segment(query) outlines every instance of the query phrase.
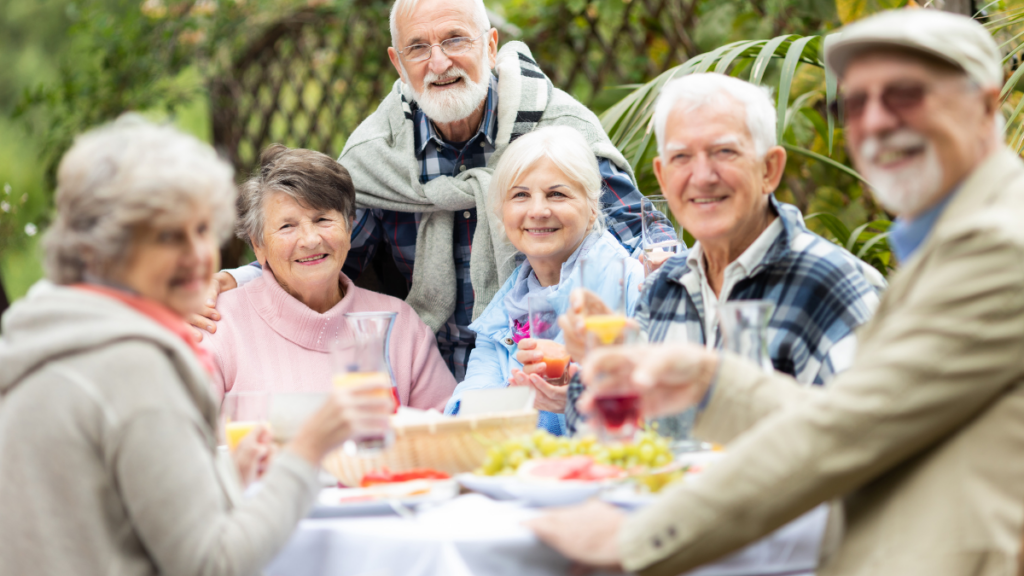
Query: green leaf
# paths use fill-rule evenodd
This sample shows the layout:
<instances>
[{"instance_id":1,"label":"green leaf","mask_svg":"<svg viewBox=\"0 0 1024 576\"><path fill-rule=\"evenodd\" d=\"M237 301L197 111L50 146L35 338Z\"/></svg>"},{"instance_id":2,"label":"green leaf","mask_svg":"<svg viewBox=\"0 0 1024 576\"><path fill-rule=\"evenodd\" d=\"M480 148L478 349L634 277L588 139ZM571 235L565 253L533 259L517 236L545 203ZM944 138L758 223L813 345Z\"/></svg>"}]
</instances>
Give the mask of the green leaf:
<instances>
[{"instance_id":1,"label":"green leaf","mask_svg":"<svg viewBox=\"0 0 1024 576\"><path fill-rule=\"evenodd\" d=\"M788 49L782 68L778 92L777 115L777 138L781 143L785 128L785 114L787 109L792 79L799 64L805 47L813 40L820 40L820 36L806 36L793 42Z\"/></svg>"},{"instance_id":2,"label":"green leaf","mask_svg":"<svg viewBox=\"0 0 1024 576\"><path fill-rule=\"evenodd\" d=\"M832 113L832 108L831 104L836 100L837 94L837 77L830 67L825 66L826 98L826 111L828 128L827 137L828 154L832 156L835 126L836 117L835 119ZM837 34L830 34L824 37L823 44L822 54L826 53L830 44L837 40Z\"/></svg>"},{"instance_id":3,"label":"green leaf","mask_svg":"<svg viewBox=\"0 0 1024 576\"><path fill-rule=\"evenodd\" d=\"M862 247L856 252L856 256L861 259L865 259L877 245L888 238L889 234L888 231L877 235L868 241L864 243ZM879 248L887 252L889 251L884 245ZM888 261L887 257L886 261Z\"/></svg>"},{"instance_id":4,"label":"green leaf","mask_svg":"<svg viewBox=\"0 0 1024 576\"><path fill-rule=\"evenodd\" d=\"M804 218L805 222L814 219L818 219L824 227L830 231L841 246L845 245L849 239L850 235L849 229L835 215L828 213L820 212L809 215Z\"/></svg>"},{"instance_id":5,"label":"green leaf","mask_svg":"<svg viewBox=\"0 0 1024 576\"><path fill-rule=\"evenodd\" d=\"M1001 91L1000 97L1005 101L1009 94L1024 74L1024 66L1019 66L1017 69L1004 84Z\"/></svg>"},{"instance_id":6,"label":"green leaf","mask_svg":"<svg viewBox=\"0 0 1024 576\"><path fill-rule=\"evenodd\" d=\"M846 242L845 247L848 251L853 252L855 246L858 242L861 236L870 225L870 223L864 223L853 230L850 234L850 236Z\"/></svg>"},{"instance_id":7,"label":"green leaf","mask_svg":"<svg viewBox=\"0 0 1024 576\"><path fill-rule=\"evenodd\" d=\"M756 46L764 42L763 40L742 42L732 50L719 60L714 70L717 73L727 74L729 67L736 58Z\"/></svg>"},{"instance_id":8,"label":"green leaf","mask_svg":"<svg viewBox=\"0 0 1024 576\"><path fill-rule=\"evenodd\" d=\"M788 34L773 38L767 42L758 55L751 70L749 81L756 85L760 85L761 81L771 59L775 54L781 44L796 35Z\"/></svg>"},{"instance_id":9,"label":"green leaf","mask_svg":"<svg viewBox=\"0 0 1024 576\"><path fill-rule=\"evenodd\" d=\"M846 173L867 185L869 184L858 172L847 166L832 159L801 147L791 145L784 143L779 144L788 151L804 155L815 159L830 166Z\"/></svg>"}]
</instances>

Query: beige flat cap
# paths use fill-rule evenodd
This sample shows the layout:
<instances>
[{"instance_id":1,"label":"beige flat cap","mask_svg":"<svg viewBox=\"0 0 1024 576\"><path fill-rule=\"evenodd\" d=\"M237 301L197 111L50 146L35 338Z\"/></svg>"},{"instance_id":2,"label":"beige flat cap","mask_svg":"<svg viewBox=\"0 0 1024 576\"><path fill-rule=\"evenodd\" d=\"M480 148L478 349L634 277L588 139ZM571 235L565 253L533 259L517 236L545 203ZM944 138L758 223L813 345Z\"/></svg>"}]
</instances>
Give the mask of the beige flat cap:
<instances>
[{"instance_id":1,"label":"beige flat cap","mask_svg":"<svg viewBox=\"0 0 1024 576\"><path fill-rule=\"evenodd\" d=\"M918 51L947 62L961 69L980 86L1003 86L1002 56L993 38L983 26L969 17L932 9L907 8L883 12L848 25L835 34L836 38L830 41L825 53L826 64L841 77L852 59L867 50L889 47Z\"/></svg>"}]
</instances>

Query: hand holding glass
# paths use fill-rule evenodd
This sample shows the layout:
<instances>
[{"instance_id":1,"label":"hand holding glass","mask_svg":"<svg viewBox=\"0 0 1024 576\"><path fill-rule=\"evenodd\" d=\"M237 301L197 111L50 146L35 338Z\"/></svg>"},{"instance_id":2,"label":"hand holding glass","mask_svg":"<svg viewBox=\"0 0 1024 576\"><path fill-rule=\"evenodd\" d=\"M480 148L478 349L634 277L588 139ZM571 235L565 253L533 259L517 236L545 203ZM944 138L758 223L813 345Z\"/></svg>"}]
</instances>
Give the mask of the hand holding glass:
<instances>
[{"instance_id":1,"label":"hand holding glass","mask_svg":"<svg viewBox=\"0 0 1024 576\"><path fill-rule=\"evenodd\" d=\"M361 396L377 397L393 399L391 381L384 360L383 348L385 340L378 338L366 338L337 343L332 347L333 381L335 389L344 392L352 402L357 402ZM346 442L344 448L346 453L363 456L372 456L389 447L393 441L393 435L386 425L383 430L378 426L363 427L358 418L354 423L352 439Z\"/></svg>"},{"instance_id":2,"label":"hand holding glass","mask_svg":"<svg viewBox=\"0 0 1024 576\"><path fill-rule=\"evenodd\" d=\"M232 451L236 449L241 440L261 426L268 427L269 407L269 393L257 391L253 392L229 392L224 396L221 411L227 447Z\"/></svg>"},{"instance_id":3,"label":"hand holding glass","mask_svg":"<svg viewBox=\"0 0 1024 576\"><path fill-rule=\"evenodd\" d=\"M666 260L684 249L683 238L683 228L671 211L667 199L662 195L645 196L641 201L643 259L645 276L649 275L655 270Z\"/></svg>"},{"instance_id":4,"label":"hand holding glass","mask_svg":"<svg viewBox=\"0 0 1024 576\"><path fill-rule=\"evenodd\" d=\"M542 354L541 360L546 366L540 375L550 384L555 385L566 385L567 368L571 358L565 346L555 341L561 331L558 325L558 313L545 295L529 295L527 299L528 303L528 315L530 338L535 343L535 350Z\"/></svg>"}]
</instances>

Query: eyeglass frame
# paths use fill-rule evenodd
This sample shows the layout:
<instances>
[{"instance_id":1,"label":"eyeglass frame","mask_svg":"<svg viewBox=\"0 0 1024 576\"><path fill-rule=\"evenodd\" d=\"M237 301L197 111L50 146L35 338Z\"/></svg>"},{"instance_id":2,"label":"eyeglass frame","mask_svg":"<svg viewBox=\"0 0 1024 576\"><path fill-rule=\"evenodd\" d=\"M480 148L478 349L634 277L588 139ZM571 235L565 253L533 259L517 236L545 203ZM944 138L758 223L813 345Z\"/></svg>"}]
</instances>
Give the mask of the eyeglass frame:
<instances>
[{"instance_id":1,"label":"eyeglass frame","mask_svg":"<svg viewBox=\"0 0 1024 576\"><path fill-rule=\"evenodd\" d=\"M402 50L397 50L398 54L403 57L406 61L414 63L423 62L430 60L433 47L439 47L446 57L457 56L466 53L464 52L452 55L448 54L443 45L446 42L456 40L469 39L471 45L474 44L493 29L493 27L487 29L474 39L467 36L461 36L447 39L437 44L415 44L407 46ZM420 60L410 60L403 55L414 46L428 46L428 51L426 57Z\"/></svg>"},{"instance_id":2,"label":"eyeglass frame","mask_svg":"<svg viewBox=\"0 0 1024 576\"><path fill-rule=\"evenodd\" d=\"M922 83L917 83L900 86L898 82L884 86L877 98L886 111L893 115L900 116L922 105L924 101L935 88ZM829 111L845 124L863 117L864 112L873 97L864 91L864 102L860 113L851 118L847 109L848 95L841 95L829 104ZM891 92L899 89L914 90L919 93L914 97L914 102L904 106L894 105L889 100L893 97Z\"/></svg>"}]
</instances>

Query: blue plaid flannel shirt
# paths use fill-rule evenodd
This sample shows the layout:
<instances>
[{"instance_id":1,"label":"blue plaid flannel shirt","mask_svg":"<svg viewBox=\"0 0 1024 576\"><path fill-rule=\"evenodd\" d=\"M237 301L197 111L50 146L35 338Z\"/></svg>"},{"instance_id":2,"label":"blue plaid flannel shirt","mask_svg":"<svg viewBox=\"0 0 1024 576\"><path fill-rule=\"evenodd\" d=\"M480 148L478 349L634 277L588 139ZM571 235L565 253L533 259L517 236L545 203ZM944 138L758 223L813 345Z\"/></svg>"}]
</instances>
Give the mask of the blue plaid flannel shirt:
<instances>
[{"instance_id":1,"label":"blue plaid flannel shirt","mask_svg":"<svg viewBox=\"0 0 1024 576\"><path fill-rule=\"evenodd\" d=\"M800 211L795 206L779 203L771 196L771 201L783 224L783 231L771 246L760 264L744 280L738 281L727 300L763 299L775 303L775 309L768 327L769 355L776 370L789 374L804 384L824 385L845 368L856 344L855 328L869 321L887 284L879 272L842 248L807 229ZM649 341L683 340L705 344L704 309L698 274L689 267L685 253L674 256L646 280L637 309L637 321ZM566 415L567 423L572 430L579 418L574 405L583 388L577 380L570 384ZM832 362L837 355L843 357L838 366ZM715 346L722 348L720 331Z\"/></svg>"},{"instance_id":2,"label":"blue plaid flannel shirt","mask_svg":"<svg viewBox=\"0 0 1024 576\"><path fill-rule=\"evenodd\" d=\"M421 165L420 183L426 183L440 176L455 176L464 170L486 166L493 151L497 130L497 78L492 76L486 102L485 114L478 132L459 149L443 139L423 112L413 103L414 142ZM358 209L352 235L352 245L343 270L351 278L355 278L371 262L377 247L384 241L390 245L393 258L399 270L410 285L415 261L417 231L421 214L378 209ZM455 213L455 234L453 250L457 284L456 307L453 315L436 335L440 352L458 382L463 381L470 353L475 344L475 333L469 329L475 299L469 275L470 254L477 221L475 208ZM599 167L604 183L602 200L609 231L632 253L636 248L641 234L640 201L642 196L628 174L620 170L608 159L599 158Z\"/></svg>"}]
</instances>

